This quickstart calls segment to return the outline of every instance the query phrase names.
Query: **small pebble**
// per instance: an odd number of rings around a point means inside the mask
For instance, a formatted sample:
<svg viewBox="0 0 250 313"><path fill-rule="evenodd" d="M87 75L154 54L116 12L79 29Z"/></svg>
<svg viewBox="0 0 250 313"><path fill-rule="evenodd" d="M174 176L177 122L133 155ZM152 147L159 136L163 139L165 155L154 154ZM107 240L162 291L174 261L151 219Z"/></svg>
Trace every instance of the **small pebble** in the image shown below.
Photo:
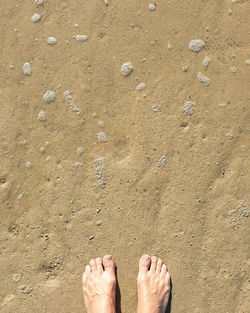
<svg viewBox="0 0 250 313"><path fill-rule="evenodd" d="M167 165L167 160L166 156L162 156L158 162L157 163L158 167L162 168L165 167L166 163Z"/></svg>
<svg viewBox="0 0 250 313"><path fill-rule="evenodd" d="M183 72L187 72L188 68L188 66L186 65L184 66L183 66L182 70L183 68Z"/></svg>
<svg viewBox="0 0 250 313"><path fill-rule="evenodd" d="M45 144L47 146L50 144L49 141L46 141Z"/></svg>
<svg viewBox="0 0 250 313"><path fill-rule="evenodd" d="M186 101L182 109L182 112L186 114L187 115L192 115L194 113L195 107L195 102L187 101Z"/></svg>
<svg viewBox="0 0 250 313"><path fill-rule="evenodd" d="M232 2L233 4L237 3L238 0L232 0Z"/></svg>
<svg viewBox="0 0 250 313"><path fill-rule="evenodd" d="M151 3L150 5L149 3L149 8L152 12L153 11L157 8L156 7L155 5Z"/></svg>
<svg viewBox="0 0 250 313"><path fill-rule="evenodd" d="M208 66L211 61L211 59L207 56L206 56L203 61L203 65L204 67L208 67Z"/></svg>
<svg viewBox="0 0 250 313"><path fill-rule="evenodd" d="M82 147L78 147L77 149L77 153L79 156L83 154L84 152L84 148Z"/></svg>
<svg viewBox="0 0 250 313"><path fill-rule="evenodd" d="M55 93L53 91L49 90L48 90L44 93L43 98L43 99L46 103L50 103L54 101L55 99Z"/></svg>
<svg viewBox="0 0 250 313"><path fill-rule="evenodd" d="M34 23L38 22L41 18L41 16L39 14L35 13L31 18L31 19Z"/></svg>
<svg viewBox="0 0 250 313"><path fill-rule="evenodd" d="M236 73L237 71L236 67L230 67L230 71L233 73Z"/></svg>
<svg viewBox="0 0 250 313"><path fill-rule="evenodd" d="M51 156L47 156L46 161L46 162L50 160L51 160Z"/></svg>
<svg viewBox="0 0 250 313"><path fill-rule="evenodd" d="M102 121L98 121L98 123L99 127L104 128L104 122Z"/></svg>
<svg viewBox="0 0 250 313"><path fill-rule="evenodd" d="M89 237L89 241L90 240L94 239L94 236L93 235Z"/></svg>
<svg viewBox="0 0 250 313"><path fill-rule="evenodd" d="M156 104L151 107L152 111L157 112L159 112L161 109L160 105Z"/></svg>
<svg viewBox="0 0 250 313"><path fill-rule="evenodd" d="M44 0L35 0L35 2L38 6L42 5Z"/></svg>
<svg viewBox="0 0 250 313"><path fill-rule="evenodd" d="M145 89L146 87L145 83L143 82L142 82L136 86L136 90L139 91L141 91Z"/></svg>
<svg viewBox="0 0 250 313"><path fill-rule="evenodd" d="M232 9L230 9L232 8L228 9L228 14L231 15L232 15Z"/></svg>
<svg viewBox="0 0 250 313"><path fill-rule="evenodd" d="M97 117L97 113L95 111L93 114L92 112L92 117L95 118Z"/></svg>
<svg viewBox="0 0 250 313"><path fill-rule="evenodd" d="M80 26L78 24L74 24L74 27L77 28Z"/></svg>
<svg viewBox="0 0 250 313"><path fill-rule="evenodd" d="M223 108L224 107L226 107L226 103L220 103L219 106Z"/></svg>
<svg viewBox="0 0 250 313"><path fill-rule="evenodd" d="M32 72L30 63L26 62L27 63L24 63L23 67L23 71L26 76L30 76Z"/></svg>
<svg viewBox="0 0 250 313"><path fill-rule="evenodd" d="M22 193L18 195L18 199L22 199L24 195L23 193Z"/></svg>
<svg viewBox="0 0 250 313"><path fill-rule="evenodd" d="M87 40L88 38L88 36L86 35L78 35L74 37L76 38L75 39L79 42L83 42Z"/></svg>
<svg viewBox="0 0 250 313"><path fill-rule="evenodd" d="M45 152L45 148L43 147L41 147L40 150L40 152L44 153Z"/></svg>
<svg viewBox="0 0 250 313"><path fill-rule="evenodd" d="M26 167L29 168L31 168L31 164L32 165L30 161L27 161L26 163Z"/></svg>
<svg viewBox="0 0 250 313"><path fill-rule="evenodd" d="M250 59L248 59L245 61L246 65L248 65L249 67L250 63Z"/></svg>
<svg viewBox="0 0 250 313"><path fill-rule="evenodd" d="M195 39L197 40L191 40L189 44L189 48L190 50L198 53L201 49L205 47L205 42L199 39Z"/></svg>
<svg viewBox="0 0 250 313"><path fill-rule="evenodd" d="M198 80L204 84L204 85L208 87L210 84L210 79L204 75L200 72L198 72L197 76Z"/></svg>
<svg viewBox="0 0 250 313"><path fill-rule="evenodd" d="M172 46L170 42L168 42L168 50L171 50L172 48Z"/></svg>
<svg viewBox="0 0 250 313"><path fill-rule="evenodd" d="M49 45L55 45L57 42L56 38L51 36L47 38L49 39L47 41Z"/></svg>
<svg viewBox="0 0 250 313"><path fill-rule="evenodd" d="M14 69L14 65L10 64L12 65L9 65L9 69Z"/></svg>
<svg viewBox="0 0 250 313"><path fill-rule="evenodd" d="M246 145L242 145L241 147L243 152L245 152L247 148Z"/></svg>
<svg viewBox="0 0 250 313"><path fill-rule="evenodd" d="M75 162L73 165L74 168L77 168L83 165L82 164L81 162Z"/></svg>
<svg viewBox="0 0 250 313"><path fill-rule="evenodd" d="M38 114L38 119L41 121L45 121L45 115L44 111L40 111Z"/></svg>
<svg viewBox="0 0 250 313"><path fill-rule="evenodd" d="M102 142L106 142L107 140L106 134L103 132L99 132L97 135L99 141Z"/></svg>
<svg viewBox="0 0 250 313"><path fill-rule="evenodd" d="M127 76L134 70L133 66L131 62L128 62L124 63L121 67L121 73L123 76Z"/></svg>
<svg viewBox="0 0 250 313"><path fill-rule="evenodd" d="M20 274L14 274L13 277L13 281L16 283L20 282L22 278L22 275Z"/></svg>
<svg viewBox="0 0 250 313"><path fill-rule="evenodd" d="M106 186L106 174L105 163L105 159L103 158L96 158L98 159L94 160L94 166L96 174L98 181L99 184L101 188L105 188Z"/></svg>
<svg viewBox="0 0 250 313"><path fill-rule="evenodd" d="M104 0L104 2L108 7L109 3L109 0Z"/></svg>
<svg viewBox="0 0 250 313"><path fill-rule="evenodd" d="M102 224L102 221L100 220L96 222L96 225L99 226Z"/></svg>
<svg viewBox="0 0 250 313"><path fill-rule="evenodd" d="M233 139L233 134L229 133L228 132L225 136L229 139L231 139L229 140Z"/></svg>

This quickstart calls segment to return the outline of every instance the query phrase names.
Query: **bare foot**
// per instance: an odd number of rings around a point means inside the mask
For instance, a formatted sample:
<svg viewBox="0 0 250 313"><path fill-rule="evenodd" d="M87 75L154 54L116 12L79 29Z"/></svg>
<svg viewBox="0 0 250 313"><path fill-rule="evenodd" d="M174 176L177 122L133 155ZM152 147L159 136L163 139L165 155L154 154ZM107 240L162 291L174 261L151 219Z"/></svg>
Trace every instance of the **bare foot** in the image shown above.
<svg viewBox="0 0 250 313"><path fill-rule="evenodd" d="M102 258L92 259L86 267L82 277L83 287L83 292L85 303L86 308L88 313L115 313L116 283L115 269L115 265L114 261L111 256L105 256Z"/></svg>
<svg viewBox="0 0 250 313"><path fill-rule="evenodd" d="M137 280L138 290L138 304L137 313L165 313L167 306L169 298L170 290L170 275L165 264L163 264L162 260L155 257L151 257L147 255L145 255L140 258L139 265L139 271Z"/></svg>

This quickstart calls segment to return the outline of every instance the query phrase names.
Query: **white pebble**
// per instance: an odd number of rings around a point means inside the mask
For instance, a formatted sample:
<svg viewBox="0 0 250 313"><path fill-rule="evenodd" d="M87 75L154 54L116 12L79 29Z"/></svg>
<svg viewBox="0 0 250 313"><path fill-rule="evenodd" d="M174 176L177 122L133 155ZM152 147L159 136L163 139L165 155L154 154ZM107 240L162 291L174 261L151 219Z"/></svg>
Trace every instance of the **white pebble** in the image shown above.
<svg viewBox="0 0 250 313"><path fill-rule="evenodd" d="M55 45L57 42L56 38L51 36L49 37L48 38L48 44L51 45Z"/></svg>
<svg viewBox="0 0 250 313"><path fill-rule="evenodd" d="M230 67L230 71L233 73L236 73L237 71L236 67Z"/></svg>
<svg viewBox="0 0 250 313"><path fill-rule="evenodd" d="M44 111L40 111L38 114L38 119L41 121L45 121L45 115Z"/></svg>
<svg viewBox="0 0 250 313"><path fill-rule="evenodd" d="M45 152L45 148L43 147L41 147L40 150L40 152L44 153Z"/></svg>
<svg viewBox="0 0 250 313"><path fill-rule="evenodd" d="M141 91L145 89L146 87L145 83L143 82L142 82L136 86L136 90L139 91Z"/></svg>
<svg viewBox="0 0 250 313"><path fill-rule="evenodd" d="M223 108L224 107L226 107L226 103L220 103L219 106Z"/></svg>
<svg viewBox="0 0 250 313"><path fill-rule="evenodd" d="M99 141L102 142L106 142L107 140L106 134L103 132L99 132L97 135Z"/></svg>
<svg viewBox="0 0 250 313"><path fill-rule="evenodd" d="M75 39L79 42L83 42L87 40L88 38L88 36L86 35L78 35L74 37L76 38Z"/></svg>
<svg viewBox="0 0 250 313"><path fill-rule="evenodd" d="M158 162L157 163L158 167L162 168L165 167L166 163L167 165L167 160L166 156L162 156Z"/></svg>
<svg viewBox="0 0 250 313"><path fill-rule="evenodd" d="M39 6L43 4L43 0L35 0L35 3Z"/></svg>
<svg viewBox="0 0 250 313"><path fill-rule="evenodd" d="M243 152L245 152L247 148L247 146L246 145L242 145L241 147Z"/></svg>
<svg viewBox="0 0 250 313"><path fill-rule="evenodd" d="M74 27L77 28L80 26L78 24L74 24Z"/></svg>
<svg viewBox="0 0 250 313"><path fill-rule="evenodd" d="M49 141L46 141L45 144L47 146L50 144Z"/></svg>
<svg viewBox="0 0 250 313"><path fill-rule="evenodd" d="M38 22L41 18L42 17L38 14L36 13L32 16L31 20L35 23Z"/></svg>
<svg viewBox="0 0 250 313"><path fill-rule="evenodd" d="M53 102L55 99L55 93L53 91L49 90L48 90L44 93L43 98L43 100L47 103Z"/></svg>
<svg viewBox="0 0 250 313"><path fill-rule="evenodd" d="M226 137L231 140L232 138L233 140L233 134L229 133L228 134L227 132Z"/></svg>
<svg viewBox="0 0 250 313"><path fill-rule="evenodd" d="M27 63L24 63L23 67L23 71L26 76L30 76L32 72L30 63L26 62Z"/></svg>
<svg viewBox="0 0 250 313"><path fill-rule="evenodd" d="M203 65L204 67L208 67L208 66L211 61L211 59L207 56L206 56L203 61Z"/></svg>
<svg viewBox="0 0 250 313"><path fill-rule="evenodd" d="M50 160L51 160L51 156L49 156L46 158L46 162Z"/></svg>
<svg viewBox="0 0 250 313"><path fill-rule="evenodd" d="M108 7L109 3L109 0L104 0L104 2Z"/></svg>
<svg viewBox="0 0 250 313"><path fill-rule="evenodd" d="M204 85L208 87L210 84L210 79L204 75L200 72L198 72L197 76L198 80L204 84Z"/></svg>
<svg viewBox="0 0 250 313"><path fill-rule="evenodd" d="M10 64L12 65L9 65L9 69L14 69L14 65Z"/></svg>
<svg viewBox="0 0 250 313"><path fill-rule="evenodd" d="M155 5L151 3L150 5L149 3L149 9L152 11L154 11L156 7Z"/></svg>
<svg viewBox="0 0 250 313"><path fill-rule="evenodd" d="M30 161L27 161L26 163L26 167L29 168L31 168L31 164L32 165Z"/></svg>
<svg viewBox="0 0 250 313"><path fill-rule="evenodd" d="M248 65L249 67L250 63L250 59L248 59L245 61L246 65Z"/></svg>
<svg viewBox="0 0 250 313"><path fill-rule="evenodd" d="M78 147L77 149L77 153L79 156L83 154L84 152L84 148L82 147Z"/></svg>
<svg viewBox="0 0 250 313"><path fill-rule="evenodd" d="M81 162L75 162L73 165L74 168L77 168L83 165L82 164Z"/></svg>
<svg viewBox="0 0 250 313"><path fill-rule="evenodd" d="M93 119L94 118L97 117L97 113L95 112L93 113L92 114Z"/></svg>
<svg viewBox="0 0 250 313"><path fill-rule="evenodd" d="M121 74L124 76L128 76L133 70L134 69L132 64L130 61L125 63L121 66Z"/></svg>
<svg viewBox="0 0 250 313"><path fill-rule="evenodd" d="M195 107L195 102L187 101L186 101L182 109L182 112L186 114L187 115L192 115L194 113Z"/></svg>
<svg viewBox="0 0 250 313"><path fill-rule="evenodd" d="M170 42L168 42L168 50L171 50L172 48L172 46Z"/></svg>
<svg viewBox="0 0 250 313"><path fill-rule="evenodd" d="M98 181L99 184L101 188L105 188L106 186L106 175L105 162L104 158L96 158L98 159L94 160L94 166L96 174Z"/></svg>
<svg viewBox="0 0 250 313"><path fill-rule="evenodd" d="M232 0L232 2L233 4L237 3L238 0Z"/></svg>
<svg viewBox="0 0 250 313"><path fill-rule="evenodd" d="M104 122L99 120L98 123L99 127L104 128Z"/></svg>
<svg viewBox="0 0 250 313"><path fill-rule="evenodd" d="M18 195L18 199L22 199L24 195L23 193L22 193Z"/></svg>
<svg viewBox="0 0 250 313"><path fill-rule="evenodd" d="M189 44L189 48L191 51L198 52L203 48L205 47L205 42L199 39L195 39L197 40L191 40Z"/></svg>
<svg viewBox="0 0 250 313"><path fill-rule="evenodd" d="M161 109L160 105L156 104L151 107L152 111L157 112L159 112Z"/></svg>
<svg viewBox="0 0 250 313"><path fill-rule="evenodd" d="M232 15L232 9L230 9L232 8L228 9L228 14L231 15Z"/></svg>

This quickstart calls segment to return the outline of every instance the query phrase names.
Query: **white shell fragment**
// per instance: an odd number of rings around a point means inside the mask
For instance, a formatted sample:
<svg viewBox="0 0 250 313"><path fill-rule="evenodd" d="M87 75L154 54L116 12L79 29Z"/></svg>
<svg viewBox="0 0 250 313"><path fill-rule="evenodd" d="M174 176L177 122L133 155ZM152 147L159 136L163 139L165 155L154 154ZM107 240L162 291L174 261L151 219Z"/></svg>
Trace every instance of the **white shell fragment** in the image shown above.
<svg viewBox="0 0 250 313"><path fill-rule="evenodd" d="M34 23L38 22L41 18L41 16L39 14L35 13L31 18L31 19Z"/></svg>
<svg viewBox="0 0 250 313"><path fill-rule="evenodd" d="M40 111L38 114L38 119L41 121L45 121L45 112L44 111Z"/></svg>
<svg viewBox="0 0 250 313"><path fill-rule="evenodd" d="M146 87L145 83L143 82L142 82L136 86L136 90L139 91L141 91L145 89Z"/></svg>
<svg viewBox="0 0 250 313"><path fill-rule="evenodd" d="M121 67L121 74L124 76L128 76L133 70L134 69L132 64L131 62L128 62L124 63Z"/></svg>
<svg viewBox="0 0 250 313"><path fill-rule="evenodd" d="M35 2L38 6L42 5L44 0L35 0Z"/></svg>
<svg viewBox="0 0 250 313"><path fill-rule="evenodd" d="M232 0L232 2L233 4L237 3L238 0Z"/></svg>
<svg viewBox="0 0 250 313"><path fill-rule="evenodd" d="M197 39L195 40L191 40L189 43L189 48L190 50L198 53L201 49L205 47L205 42L203 40Z"/></svg>
<svg viewBox="0 0 250 313"><path fill-rule="evenodd" d="M86 35L76 35L75 38L78 42L83 42L87 40L88 38L88 36Z"/></svg>
<svg viewBox="0 0 250 313"><path fill-rule="evenodd" d="M206 86L208 87L210 84L210 79L204 75L200 72L198 72L197 76L198 80Z"/></svg>
<svg viewBox="0 0 250 313"><path fill-rule="evenodd" d="M56 38L51 36L47 38L49 39L47 40L49 45L55 45L57 42Z"/></svg>
<svg viewBox="0 0 250 313"><path fill-rule="evenodd" d="M172 48L172 46L170 42L168 42L168 50L171 50Z"/></svg>
<svg viewBox="0 0 250 313"><path fill-rule="evenodd" d="M230 71L233 73L236 73L237 71L236 67L230 67Z"/></svg>
<svg viewBox="0 0 250 313"><path fill-rule="evenodd" d="M104 0L104 2L108 7L109 3L109 0Z"/></svg>
<svg viewBox="0 0 250 313"><path fill-rule="evenodd" d="M161 156L161 157L157 163L158 167L162 168L165 167L166 163L167 165L167 160L166 156Z"/></svg>
<svg viewBox="0 0 250 313"><path fill-rule="evenodd" d="M26 62L27 63L24 63L23 67L23 71L26 76L30 76L32 72L30 63Z"/></svg>
<svg viewBox="0 0 250 313"><path fill-rule="evenodd" d="M99 141L102 142L106 142L107 141L107 137L105 133L103 132L99 132L97 135Z"/></svg>
<svg viewBox="0 0 250 313"><path fill-rule="evenodd" d="M187 101L186 101L182 109L182 112L186 114L187 115L192 115L194 112L195 106L195 102Z"/></svg>
<svg viewBox="0 0 250 313"><path fill-rule="evenodd" d="M96 174L98 181L99 184L101 188L105 188L106 186L106 175L105 162L104 158L96 158L98 159L94 160L94 166Z"/></svg>
<svg viewBox="0 0 250 313"><path fill-rule="evenodd" d="M49 90L48 90L44 93L43 98L43 100L47 103L53 102L55 99L55 93L53 91Z"/></svg>
<svg viewBox="0 0 250 313"><path fill-rule="evenodd" d="M211 59L207 56L206 56L203 61L203 65L204 67L208 67L208 66L211 61Z"/></svg>
<svg viewBox="0 0 250 313"><path fill-rule="evenodd" d="M154 11L156 7L155 5L151 3L150 5L149 3L149 9L152 11Z"/></svg>
<svg viewBox="0 0 250 313"><path fill-rule="evenodd" d="M245 61L246 65L248 65L249 67L250 63L250 59L248 59Z"/></svg>
<svg viewBox="0 0 250 313"><path fill-rule="evenodd" d="M157 112L159 112L161 109L160 105L156 104L151 107L152 111Z"/></svg>

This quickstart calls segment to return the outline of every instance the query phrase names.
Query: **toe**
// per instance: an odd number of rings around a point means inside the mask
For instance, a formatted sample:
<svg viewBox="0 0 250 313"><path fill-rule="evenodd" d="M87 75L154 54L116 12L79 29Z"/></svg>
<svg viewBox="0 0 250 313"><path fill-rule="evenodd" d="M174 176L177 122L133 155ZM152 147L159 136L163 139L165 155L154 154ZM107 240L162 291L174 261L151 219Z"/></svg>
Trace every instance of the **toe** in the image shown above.
<svg viewBox="0 0 250 313"><path fill-rule="evenodd" d="M158 261L157 257L153 256L151 259L151 263L150 270L151 273L155 273L156 269L157 261Z"/></svg>
<svg viewBox="0 0 250 313"><path fill-rule="evenodd" d="M158 259L156 267L156 273L160 274L162 266L163 263L161 259Z"/></svg>
<svg viewBox="0 0 250 313"><path fill-rule="evenodd" d="M115 272L115 264L114 260L111 255L107 255L103 257L103 262L104 270L108 272L113 273Z"/></svg>
<svg viewBox="0 0 250 313"><path fill-rule="evenodd" d="M165 277L167 273L167 268L165 264L163 264L161 268L161 275Z"/></svg>
<svg viewBox="0 0 250 313"><path fill-rule="evenodd" d="M91 259L89 263L90 265L91 271L94 272L95 272L97 268L95 259Z"/></svg>
<svg viewBox="0 0 250 313"><path fill-rule="evenodd" d="M96 265L98 274L102 274L103 273L103 269L102 260L101 258L96 258Z"/></svg>
<svg viewBox="0 0 250 313"><path fill-rule="evenodd" d="M166 275L166 280L170 286L170 282L171 278L169 272L167 272Z"/></svg>
<svg viewBox="0 0 250 313"><path fill-rule="evenodd" d="M151 257L150 256L145 254L146 255L144 255L140 258L139 265L139 271L140 273L144 273L148 272L150 265L151 261Z"/></svg>
<svg viewBox="0 0 250 313"><path fill-rule="evenodd" d="M86 280L89 278L90 278L91 274L91 269L90 265L87 265L85 268L85 274L84 272Z"/></svg>

